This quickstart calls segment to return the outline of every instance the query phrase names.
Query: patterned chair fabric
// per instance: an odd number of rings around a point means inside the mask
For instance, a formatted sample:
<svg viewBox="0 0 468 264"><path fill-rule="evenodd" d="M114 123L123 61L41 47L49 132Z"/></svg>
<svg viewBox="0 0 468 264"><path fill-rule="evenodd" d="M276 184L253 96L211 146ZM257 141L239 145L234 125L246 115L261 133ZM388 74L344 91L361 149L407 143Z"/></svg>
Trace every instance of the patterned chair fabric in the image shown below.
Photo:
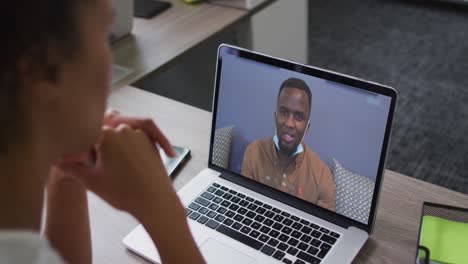
<svg viewBox="0 0 468 264"><path fill-rule="evenodd" d="M229 163L231 150L232 138L232 134L233 126L228 126L230 127L219 128L215 130L215 135L213 147L212 163L221 167L225 168L229 168Z"/></svg>
<svg viewBox="0 0 468 264"><path fill-rule="evenodd" d="M333 170L333 174L336 190L336 212L363 223L367 224L375 185L375 182L366 177L360 175L349 171L342 166L334 157L332 161Z"/></svg>

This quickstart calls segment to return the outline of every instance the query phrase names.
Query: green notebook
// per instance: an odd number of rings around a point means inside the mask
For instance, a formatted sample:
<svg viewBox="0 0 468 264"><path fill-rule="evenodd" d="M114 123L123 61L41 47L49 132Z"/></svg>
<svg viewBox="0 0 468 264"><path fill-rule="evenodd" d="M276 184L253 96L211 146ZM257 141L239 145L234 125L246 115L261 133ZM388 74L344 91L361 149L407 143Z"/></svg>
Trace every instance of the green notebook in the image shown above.
<svg viewBox="0 0 468 264"><path fill-rule="evenodd" d="M458 264L464 263L468 263L468 223L457 222L437 217L425 215L423 218L421 229L420 245L427 247L430 253L430 260L442 263ZM420 249L419 256L424 258L425 254Z"/></svg>

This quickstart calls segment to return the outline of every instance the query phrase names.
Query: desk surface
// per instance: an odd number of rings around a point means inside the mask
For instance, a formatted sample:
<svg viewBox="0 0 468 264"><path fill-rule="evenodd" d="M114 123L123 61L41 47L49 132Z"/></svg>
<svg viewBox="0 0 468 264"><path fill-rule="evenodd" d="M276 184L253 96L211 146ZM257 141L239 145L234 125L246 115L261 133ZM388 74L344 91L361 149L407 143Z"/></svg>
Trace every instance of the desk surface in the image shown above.
<svg viewBox="0 0 468 264"><path fill-rule="evenodd" d="M464 207L468 207L468 195L462 194L390 171L386 171L382 188L382 192L374 232L356 259L355 263L410 263L414 259L417 240L419 221L423 201L428 201ZM132 87L123 87L114 91L109 100L109 106L131 115L148 116L154 119L174 144L182 145L192 150L192 158L175 178L174 187L178 190L207 165L211 120L211 113L153 94ZM147 263L143 259L126 250L121 241L138 223L129 215L115 210L90 193L90 211L92 230L94 263Z"/></svg>

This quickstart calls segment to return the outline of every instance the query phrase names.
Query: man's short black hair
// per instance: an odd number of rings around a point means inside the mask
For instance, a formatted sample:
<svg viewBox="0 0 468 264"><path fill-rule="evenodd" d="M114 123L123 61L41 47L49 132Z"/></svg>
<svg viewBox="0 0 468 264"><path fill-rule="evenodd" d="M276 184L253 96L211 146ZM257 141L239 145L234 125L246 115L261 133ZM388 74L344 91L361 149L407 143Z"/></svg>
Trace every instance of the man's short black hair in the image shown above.
<svg viewBox="0 0 468 264"><path fill-rule="evenodd" d="M3 124L0 133L0 153L5 150L12 141L17 140L21 133L21 122L23 115L19 100L19 95L22 89L25 72L21 67L27 65L27 76L33 75L55 81L57 77L61 63L72 58L79 49L80 37L79 16L78 12L84 3L89 4L90 0L14 0L12 1L2 1L2 14L0 18L0 32L2 36L0 43L0 123Z"/></svg>
<svg viewBox="0 0 468 264"><path fill-rule="evenodd" d="M309 115L311 111L312 98L312 94L310 89L308 85L302 80L298 78L290 78L286 80L281 84L278 94L277 99L278 100L280 95L282 91L285 87L294 88L304 91L307 95L309 106Z"/></svg>

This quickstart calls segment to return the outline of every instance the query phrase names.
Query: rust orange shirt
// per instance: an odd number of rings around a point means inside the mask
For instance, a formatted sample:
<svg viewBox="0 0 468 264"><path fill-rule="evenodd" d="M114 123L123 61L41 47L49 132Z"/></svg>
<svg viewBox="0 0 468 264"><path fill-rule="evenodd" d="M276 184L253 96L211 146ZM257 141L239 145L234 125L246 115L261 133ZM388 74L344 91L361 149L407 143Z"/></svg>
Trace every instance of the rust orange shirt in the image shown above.
<svg viewBox="0 0 468 264"><path fill-rule="evenodd" d="M335 211L335 187L332 175L328 167L307 145L303 144L304 151L296 155L290 166L285 171L281 171L277 151L272 137L255 140L248 146L245 152L242 164L242 175L277 189L328 209Z"/></svg>

